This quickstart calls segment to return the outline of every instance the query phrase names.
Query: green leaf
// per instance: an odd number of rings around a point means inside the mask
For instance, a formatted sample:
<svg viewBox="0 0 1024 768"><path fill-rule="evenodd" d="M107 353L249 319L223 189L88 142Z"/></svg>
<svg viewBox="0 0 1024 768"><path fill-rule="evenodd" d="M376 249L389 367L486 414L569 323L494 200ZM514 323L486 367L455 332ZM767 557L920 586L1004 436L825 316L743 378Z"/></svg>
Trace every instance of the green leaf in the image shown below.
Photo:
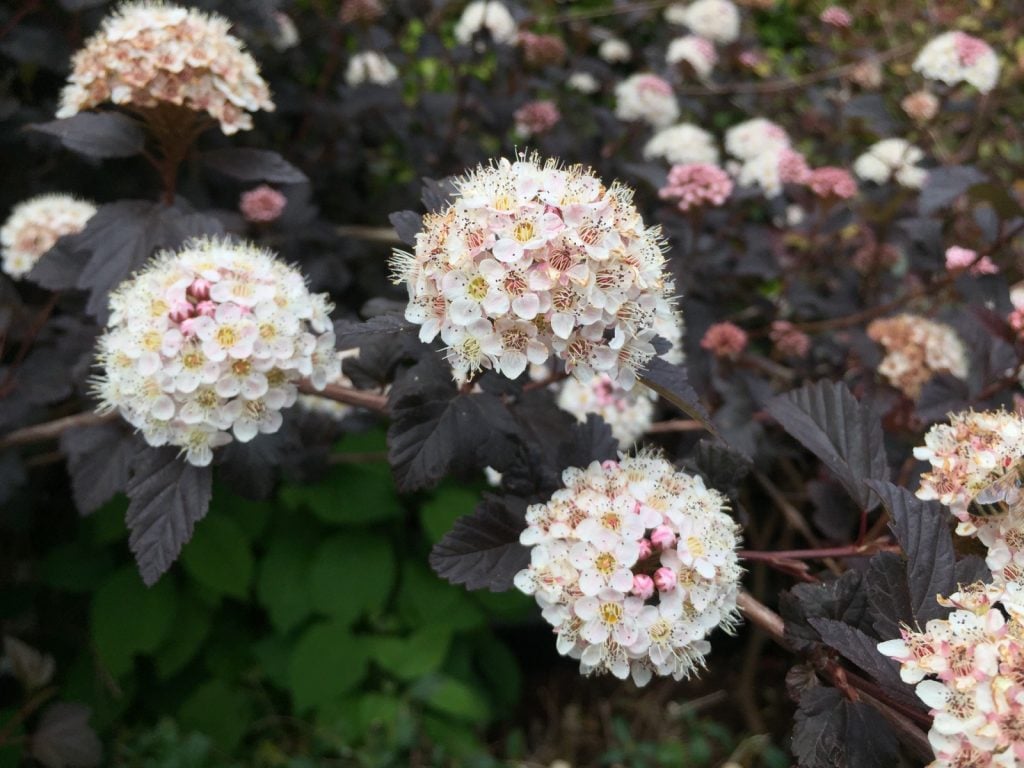
<svg viewBox="0 0 1024 768"><path fill-rule="evenodd" d="M427 568L418 564L408 563L403 570L401 586L397 594L398 611L403 620L412 628L435 624L441 624L453 631L467 630L482 626L485 622L485 614L467 592L444 581Z"/></svg>
<svg viewBox="0 0 1024 768"><path fill-rule="evenodd" d="M376 638L371 645L371 657L386 670L401 680L414 680L425 676L438 670L444 661L451 639L451 631L447 626L439 624L425 627L405 638L389 637Z"/></svg>
<svg viewBox="0 0 1024 768"><path fill-rule="evenodd" d="M328 476L319 483L308 485L288 485L281 488L280 497L283 504L292 509L307 508L320 520L332 524L355 525L377 522L398 517L402 511L387 464L383 462L377 463L344 465L334 468Z"/></svg>
<svg viewBox="0 0 1024 768"><path fill-rule="evenodd" d="M208 517L196 530L194 537L183 549L181 560L185 571L199 583L216 594L244 598L247 594L253 571L253 559L249 543L239 526L228 517Z"/></svg>
<svg viewBox="0 0 1024 768"><path fill-rule="evenodd" d="M215 483L208 514L208 518L229 518L236 524L249 541L258 541L264 534L273 514L274 509L272 502L247 499L237 494L221 483Z"/></svg>
<svg viewBox="0 0 1024 768"><path fill-rule="evenodd" d="M520 699L521 677L518 660L504 644L496 638L485 636L478 644L476 650L477 666L493 701L504 713L511 714Z"/></svg>
<svg viewBox="0 0 1024 768"><path fill-rule="evenodd" d="M121 542L126 538L127 530L125 519L128 507L128 497L123 494L118 494L89 517L89 522L92 527L92 540L98 544L106 544L116 542Z"/></svg>
<svg viewBox="0 0 1024 768"><path fill-rule="evenodd" d="M186 731L193 730L203 733L212 738L223 752L231 752L238 746L251 720L252 704L243 691L220 680L211 680L201 687L182 705L179 716L182 727Z"/></svg>
<svg viewBox="0 0 1024 768"><path fill-rule="evenodd" d="M472 514L479 500L479 494L460 486L445 482L430 499L420 507L420 520L430 542L437 543L452 527L456 519L463 515Z"/></svg>
<svg viewBox="0 0 1024 768"><path fill-rule="evenodd" d="M151 653L156 650L172 628L177 605L177 594L172 581L165 580L150 588L145 587L134 569L129 567L121 569L108 578L96 593L91 606L91 624L92 638L100 658L114 677L119 677L131 670L133 657L138 653Z"/></svg>
<svg viewBox="0 0 1024 768"><path fill-rule="evenodd" d="M435 711L463 721L480 724L486 723L490 716L490 708L485 697L472 687L456 679L442 676L424 680L411 691L413 696Z"/></svg>
<svg viewBox="0 0 1024 768"><path fill-rule="evenodd" d="M162 679L167 679L178 672L195 657L209 634L212 622L211 609L197 599L188 595L180 603L174 622L175 631L170 634L156 652L155 659L157 674Z"/></svg>
<svg viewBox="0 0 1024 768"><path fill-rule="evenodd" d="M113 567L113 558L104 550L99 550L86 540L78 539L70 543L59 545L49 552L41 564L40 578L44 584L56 589L69 592L93 592Z"/></svg>
<svg viewBox="0 0 1024 768"><path fill-rule="evenodd" d="M271 541L270 546L261 563L256 587L258 600L267 610L271 623L278 632L286 633L303 621L312 611L309 583L310 553L316 549L317 539L313 531L306 528L293 528L285 531L279 531Z"/></svg>
<svg viewBox="0 0 1024 768"><path fill-rule="evenodd" d="M307 629L294 648L288 666L288 679L296 710L302 712L326 704L352 690L357 686L366 672L368 659L365 645L351 634L346 624L340 621L320 622Z"/></svg>
<svg viewBox="0 0 1024 768"><path fill-rule="evenodd" d="M395 559L390 543L382 537L365 533L353 533L335 536L323 543L314 554L309 574L309 587L314 609L350 624L366 613L381 609L387 601L395 578Z"/></svg>

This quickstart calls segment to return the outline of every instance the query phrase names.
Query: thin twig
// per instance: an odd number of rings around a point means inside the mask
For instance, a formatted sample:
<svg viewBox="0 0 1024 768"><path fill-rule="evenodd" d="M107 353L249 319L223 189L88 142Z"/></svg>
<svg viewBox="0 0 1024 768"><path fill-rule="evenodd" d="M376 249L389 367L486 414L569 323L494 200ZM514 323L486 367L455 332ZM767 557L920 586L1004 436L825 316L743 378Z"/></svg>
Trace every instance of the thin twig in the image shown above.
<svg viewBox="0 0 1024 768"><path fill-rule="evenodd" d="M298 387L301 392L326 398L331 400L361 407L381 413L387 412L387 399L386 395L356 389L336 384L329 384L322 390L317 390L307 379L299 382Z"/></svg>
<svg viewBox="0 0 1024 768"><path fill-rule="evenodd" d="M48 422L41 423L10 432L0 438L0 450L16 446L36 443L58 438L66 431L74 428L98 425L112 420L117 417L115 413L101 414L90 411L75 414Z"/></svg>
<svg viewBox="0 0 1024 768"><path fill-rule="evenodd" d="M668 433L673 432L700 431L706 428L701 422L695 420L681 419L673 419L654 423L647 430L648 434Z"/></svg>
<svg viewBox="0 0 1024 768"><path fill-rule="evenodd" d="M338 236L374 242L401 244L404 242L399 237L395 229L391 227L383 227L356 225L338 225L334 230Z"/></svg>
<svg viewBox="0 0 1024 768"><path fill-rule="evenodd" d="M876 553L885 551L892 552L901 552L900 546L877 541L866 545L850 545L826 548L771 551L741 550L738 555L745 559L767 561L783 559L799 560L835 557L869 557Z"/></svg>

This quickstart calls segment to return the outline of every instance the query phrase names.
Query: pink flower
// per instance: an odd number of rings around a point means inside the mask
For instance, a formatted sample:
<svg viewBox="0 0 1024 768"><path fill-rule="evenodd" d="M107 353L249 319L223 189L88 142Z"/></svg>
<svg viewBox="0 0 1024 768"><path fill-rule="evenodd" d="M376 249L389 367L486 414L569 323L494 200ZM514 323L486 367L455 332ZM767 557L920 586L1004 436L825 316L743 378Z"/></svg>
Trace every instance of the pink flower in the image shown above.
<svg viewBox="0 0 1024 768"><path fill-rule="evenodd" d="M738 58L740 64L750 69L754 69L764 62L764 56L758 50L748 49L741 52Z"/></svg>
<svg viewBox="0 0 1024 768"><path fill-rule="evenodd" d="M524 31L519 34L519 43L522 48L524 60L531 66L540 67L558 64L565 59L567 51L565 43L558 36L547 34L540 34Z"/></svg>
<svg viewBox="0 0 1024 768"><path fill-rule="evenodd" d="M732 192L733 182L725 171L715 165L702 163L689 163L691 164L674 165L669 172L666 186L659 190L659 196L663 199L674 199L679 209L684 212L691 208L706 204L722 205Z"/></svg>
<svg viewBox="0 0 1024 768"><path fill-rule="evenodd" d="M239 204L240 211L249 222L268 223L278 219L286 206L287 198L279 191L267 185L261 185L242 194Z"/></svg>
<svg viewBox="0 0 1024 768"><path fill-rule="evenodd" d="M782 356L801 358L806 357L810 349L811 341L808 335L800 331L791 323L787 321L774 321L772 325L769 335L777 350Z"/></svg>
<svg viewBox="0 0 1024 768"><path fill-rule="evenodd" d="M821 22L836 28L843 29L849 28L852 24L852 17L850 13L840 6L830 6L822 11L818 18Z"/></svg>
<svg viewBox="0 0 1024 768"><path fill-rule="evenodd" d="M806 182L807 186L818 196L824 198L832 197L842 199L849 199L857 193L857 184L851 174L843 168L827 166L811 171Z"/></svg>
<svg viewBox="0 0 1024 768"><path fill-rule="evenodd" d="M901 102L901 107L907 115L917 122L928 122L937 114L939 106L939 100L934 94L925 90L919 90L906 96Z"/></svg>
<svg viewBox="0 0 1024 768"><path fill-rule="evenodd" d="M732 359L736 359L747 346L748 338L747 333L733 323L724 322L710 326L701 341L701 347L709 351L717 357Z"/></svg>
<svg viewBox="0 0 1024 768"><path fill-rule="evenodd" d="M987 43L980 39L963 32L957 32L955 36L955 49L963 65L968 67L974 64L991 50Z"/></svg>
<svg viewBox="0 0 1024 768"><path fill-rule="evenodd" d="M550 100L540 100L526 103L514 113L516 131L526 137L547 132L561 120L561 114L556 104Z"/></svg>
<svg viewBox="0 0 1024 768"><path fill-rule="evenodd" d="M642 574L636 574L633 579L632 593L644 600L648 599L653 595L655 587L653 579L649 576Z"/></svg>
<svg viewBox="0 0 1024 768"><path fill-rule="evenodd" d="M802 184L806 183L810 174L810 169L803 154L786 146L779 152L779 177L784 183Z"/></svg>
<svg viewBox="0 0 1024 768"><path fill-rule="evenodd" d="M947 271L954 272L969 269L971 275L995 274L999 272L998 266L987 256L983 256L978 260L976 251L958 246L953 246L946 250L945 258Z"/></svg>

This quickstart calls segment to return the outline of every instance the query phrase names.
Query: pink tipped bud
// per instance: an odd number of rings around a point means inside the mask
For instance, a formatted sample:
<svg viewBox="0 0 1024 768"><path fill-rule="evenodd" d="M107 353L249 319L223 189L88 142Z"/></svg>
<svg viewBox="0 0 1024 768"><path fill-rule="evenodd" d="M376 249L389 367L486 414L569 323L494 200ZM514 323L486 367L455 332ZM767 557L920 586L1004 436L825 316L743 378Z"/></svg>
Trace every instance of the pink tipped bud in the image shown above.
<svg viewBox="0 0 1024 768"><path fill-rule="evenodd" d="M645 600L652 596L655 587L653 579L649 576L642 574L634 575L631 593Z"/></svg>
<svg viewBox="0 0 1024 768"><path fill-rule="evenodd" d="M202 278L197 278L192 282L187 290L188 295L196 299L202 301L210 298L210 282Z"/></svg>
<svg viewBox="0 0 1024 768"><path fill-rule="evenodd" d="M650 537L653 544L661 549L666 549L671 547L675 542L675 533L667 526L663 525L655 528Z"/></svg>
<svg viewBox="0 0 1024 768"><path fill-rule="evenodd" d="M654 575L654 582L658 590L662 592L670 592L675 589L677 582L677 575L675 571L666 567L662 567L657 570Z"/></svg>
<svg viewBox="0 0 1024 768"><path fill-rule="evenodd" d="M197 318L195 317L189 317L181 321L180 328L183 335L187 337L192 336L196 333L194 328Z"/></svg>
<svg viewBox="0 0 1024 768"><path fill-rule="evenodd" d="M203 316L212 317L216 310L216 305L210 301L202 301L198 304L197 304L195 309L198 314Z"/></svg>
<svg viewBox="0 0 1024 768"><path fill-rule="evenodd" d="M642 538L639 543L639 551L638 560L642 560L645 559L651 555L653 551L652 543L648 538Z"/></svg>
<svg viewBox="0 0 1024 768"><path fill-rule="evenodd" d="M613 460L605 460L601 465L603 469L609 470L618 468L618 462Z"/></svg>
<svg viewBox="0 0 1024 768"><path fill-rule="evenodd" d="M193 305L186 301L176 301L172 307L169 316L172 321L180 323L193 316Z"/></svg>

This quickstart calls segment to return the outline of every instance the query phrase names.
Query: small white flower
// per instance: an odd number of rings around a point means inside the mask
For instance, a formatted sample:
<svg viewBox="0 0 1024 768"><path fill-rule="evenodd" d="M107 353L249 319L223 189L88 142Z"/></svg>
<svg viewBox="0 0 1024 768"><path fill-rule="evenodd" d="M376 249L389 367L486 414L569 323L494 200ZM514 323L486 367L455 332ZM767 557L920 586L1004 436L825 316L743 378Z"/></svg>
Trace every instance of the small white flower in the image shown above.
<svg viewBox="0 0 1024 768"><path fill-rule="evenodd" d="M398 79L398 70L391 61L381 53L374 51L363 51L356 54L349 60L346 71L346 83L350 86L356 86L367 83L383 86L389 85Z"/></svg>
<svg viewBox="0 0 1024 768"><path fill-rule="evenodd" d="M519 28L505 5L497 0L475 0L466 6L454 30L457 41L464 45L469 43L479 32L486 31L495 43L509 45L516 43Z"/></svg>
<svg viewBox="0 0 1024 768"><path fill-rule="evenodd" d="M893 177L901 185L910 188L921 188L927 176L927 171L917 165L924 157L923 151L901 138L888 138L877 142L855 160L853 167L854 173L862 179L883 185Z"/></svg>

